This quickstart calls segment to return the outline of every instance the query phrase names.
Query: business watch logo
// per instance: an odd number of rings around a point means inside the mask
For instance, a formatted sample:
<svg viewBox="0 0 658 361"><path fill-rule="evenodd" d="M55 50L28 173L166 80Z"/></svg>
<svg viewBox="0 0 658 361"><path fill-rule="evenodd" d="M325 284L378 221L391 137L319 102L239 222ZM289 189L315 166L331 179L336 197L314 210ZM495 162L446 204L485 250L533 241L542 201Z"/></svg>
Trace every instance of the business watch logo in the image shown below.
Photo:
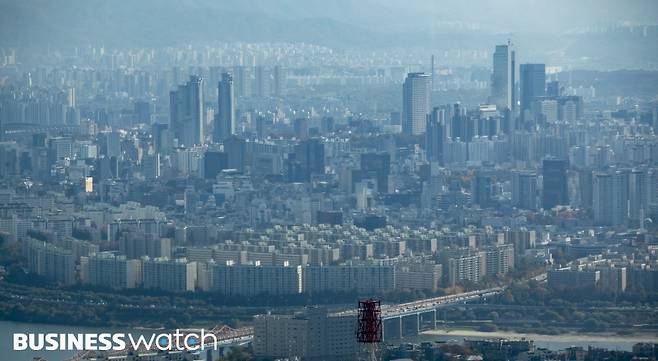
<svg viewBox="0 0 658 361"><path fill-rule="evenodd" d="M30 350L37 351L53 351L57 350L68 351L126 351L130 349L137 351L141 350L182 351L195 351L210 348L216 349L218 342L217 337L212 333L207 333L202 329L200 333L186 332L177 329L172 333L165 333L146 335L135 335L128 333L78 333L74 334L68 333L13 333L13 350L18 351Z"/></svg>

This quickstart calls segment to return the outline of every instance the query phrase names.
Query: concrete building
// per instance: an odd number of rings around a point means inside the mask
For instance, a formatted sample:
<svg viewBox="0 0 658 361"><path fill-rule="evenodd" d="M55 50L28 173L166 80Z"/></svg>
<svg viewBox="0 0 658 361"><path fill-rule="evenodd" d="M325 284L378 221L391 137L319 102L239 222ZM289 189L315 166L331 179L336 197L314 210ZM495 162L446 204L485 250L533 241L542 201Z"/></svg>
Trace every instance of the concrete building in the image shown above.
<svg viewBox="0 0 658 361"><path fill-rule="evenodd" d="M492 276L502 275L507 273L514 268L515 262L514 246L510 244L504 244L483 248L482 252L484 256L485 265L484 270L484 274L488 276Z"/></svg>
<svg viewBox="0 0 658 361"><path fill-rule="evenodd" d="M75 283L75 260L71 251L61 248L49 243L30 238L23 242L22 252L27 261L27 268L29 272L43 277L53 282L68 285Z"/></svg>
<svg viewBox="0 0 658 361"><path fill-rule="evenodd" d="M402 262L395 265L395 289L418 290L428 290L434 292L441 286L442 270L443 266L441 264L413 262Z"/></svg>
<svg viewBox="0 0 658 361"><path fill-rule="evenodd" d="M300 314L292 315L257 315L254 320L254 338L253 345L255 357L299 359L313 361L349 360L354 359L358 348L355 335L356 325L356 317L352 315L343 316L329 315L325 309L315 308Z"/></svg>
<svg viewBox="0 0 658 361"><path fill-rule="evenodd" d="M596 270L576 270L567 268L565 269L550 270L548 273L548 285L552 288L565 288L588 287L598 287L601 276L600 271Z"/></svg>
<svg viewBox="0 0 658 361"><path fill-rule="evenodd" d="M143 287L147 289L159 289L172 292L177 292L194 291L197 277L196 262L189 262L184 258L173 260L164 257L152 259L145 257L143 261Z"/></svg>
<svg viewBox="0 0 658 361"><path fill-rule="evenodd" d="M477 252L473 253L466 253L448 258L444 265L446 277L449 286L453 286L464 281L468 281L477 283L485 273L484 266L484 254Z"/></svg>
<svg viewBox="0 0 658 361"><path fill-rule="evenodd" d="M301 266L262 266L258 264L246 265L237 265L230 262L226 265L215 264L208 268L211 273L211 289L229 296L283 295L292 295L302 293L302 270Z"/></svg>
<svg viewBox="0 0 658 361"><path fill-rule="evenodd" d="M122 255L116 255L111 252L100 252L89 256L80 258L80 276L82 283L118 289L130 288L134 288L141 285L142 277L142 264L140 259L128 259Z"/></svg>
<svg viewBox="0 0 658 361"><path fill-rule="evenodd" d="M599 286L604 289L616 292L622 292L626 291L627 285L627 271L626 267L620 267L609 266L605 267L597 267L597 270L600 271L600 282Z"/></svg>
<svg viewBox="0 0 658 361"><path fill-rule="evenodd" d="M351 265L340 265L338 266L312 266L303 268L303 289L304 293L344 292L356 292L360 294L382 292L391 290L395 288L394 266L383 266L375 265L371 266Z"/></svg>

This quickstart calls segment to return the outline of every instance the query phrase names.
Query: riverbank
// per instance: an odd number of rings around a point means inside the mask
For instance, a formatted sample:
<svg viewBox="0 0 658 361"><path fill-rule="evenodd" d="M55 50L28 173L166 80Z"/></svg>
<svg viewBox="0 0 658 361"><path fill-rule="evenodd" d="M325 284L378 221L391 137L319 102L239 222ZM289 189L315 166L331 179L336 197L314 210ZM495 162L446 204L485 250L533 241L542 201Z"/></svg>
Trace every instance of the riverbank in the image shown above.
<svg viewBox="0 0 658 361"><path fill-rule="evenodd" d="M555 335L547 335L543 334L503 331L488 332L460 329L443 329L441 330L431 330L423 332L422 335L431 336L439 336L444 337L448 336L458 338L498 338L519 339L523 338L548 342L568 343L573 342L574 344L591 343L640 343L644 342L649 343L658 343L658 336L651 334L620 335L609 333L593 333L589 334L575 333L570 333Z"/></svg>

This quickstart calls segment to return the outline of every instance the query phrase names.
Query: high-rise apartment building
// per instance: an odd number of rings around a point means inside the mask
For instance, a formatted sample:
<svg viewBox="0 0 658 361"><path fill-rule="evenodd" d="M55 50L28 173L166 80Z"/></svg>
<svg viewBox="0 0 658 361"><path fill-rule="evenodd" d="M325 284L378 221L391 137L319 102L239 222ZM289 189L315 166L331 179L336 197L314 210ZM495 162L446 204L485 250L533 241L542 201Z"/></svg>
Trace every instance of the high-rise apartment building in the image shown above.
<svg viewBox="0 0 658 361"><path fill-rule="evenodd" d="M278 295L292 295L302 293L302 266L264 266L256 264L246 265L231 265L215 265L208 270L211 272L211 289L219 292L224 295L237 296Z"/></svg>
<svg viewBox="0 0 658 361"><path fill-rule="evenodd" d="M394 289L395 285L394 267L390 266L368 265L340 265L338 266L312 266L303 268L303 290L305 293L318 294L329 292L348 292L352 291L362 294L376 293L388 291Z"/></svg>
<svg viewBox="0 0 658 361"><path fill-rule="evenodd" d="M189 262L184 258L172 260L165 258L156 258L154 259L145 259L143 263L143 287L147 289L158 289L173 292L177 292L194 291L197 278L197 262Z"/></svg>
<svg viewBox="0 0 658 361"><path fill-rule="evenodd" d="M75 283L75 261L72 251L58 247L53 244L30 238L23 242L22 248L23 254L27 262L27 268L30 272L44 277L53 282L68 285Z"/></svg>
<svg viewBox="0 0 658 361"><path fill-rule="evenodd" d="M116 255L111 252L99 252L86 257L80 257L80 271L82 283L118 289L130 288L134 288L141 284L142 271L141 260L137 259L129 259L124 255Z"/></svg>
<svg viewBox="0 0 658 361"><path fill-rule="evenodd" d="M261 97L266 97L270 96L271 90L271 82L272 74L270 68L261 65L255 67L255 84L254 91L256 96Z"/></svg>
<svg viewBox="0 0 658 361"><path fill-rule="evenodd" d="M279 65L274 67L274 76L273 74L274 85L273 87L274 95L278 97L282 97L286 95L287 87L287 69L286 69Z"/></svg>
<svg viewBox="0 0 658 361"><path fill-rule="evenodd" d="M249 67L241 66L235 66L232 70L233 77L235 90L235 96L242 98L247 97L251 97L252 93L252 79L251 77L252 73Z"/></svg>

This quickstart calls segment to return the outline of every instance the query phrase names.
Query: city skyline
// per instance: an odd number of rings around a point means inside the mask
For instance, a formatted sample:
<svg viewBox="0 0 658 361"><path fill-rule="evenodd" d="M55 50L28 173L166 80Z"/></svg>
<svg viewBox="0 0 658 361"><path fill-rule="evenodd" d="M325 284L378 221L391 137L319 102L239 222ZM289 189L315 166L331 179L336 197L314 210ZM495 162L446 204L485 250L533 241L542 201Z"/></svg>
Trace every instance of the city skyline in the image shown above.
<svg viewBox="0 0 658 361"><path fill-rule="evenodd" d="M629 5L609 0L522 2L518 0L460 2L419 0L304 2L299 0L195 1L4 1L0 1L0 318L1 357L17 361L97 361L396 360L435 361L474 359L527 361L658 359L658 122L658 21L655 2L640 0ZM140 347L124 342L140 335L146 342Z"/></svg>

